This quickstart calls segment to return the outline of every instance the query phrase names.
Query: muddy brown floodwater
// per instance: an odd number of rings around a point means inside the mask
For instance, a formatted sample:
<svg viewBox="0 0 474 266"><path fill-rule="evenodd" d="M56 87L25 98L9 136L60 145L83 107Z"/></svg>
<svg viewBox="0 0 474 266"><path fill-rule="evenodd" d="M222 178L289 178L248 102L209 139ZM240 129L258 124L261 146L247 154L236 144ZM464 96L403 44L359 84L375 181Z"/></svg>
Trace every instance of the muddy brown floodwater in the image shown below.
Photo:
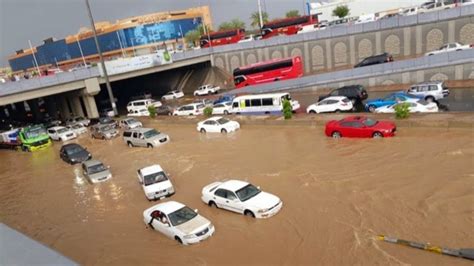
<svg viewBox="0 0 474 266"><path fill-rule="evenodd" d="M397 137L378 140L350 139L335 140L325 137L321 127L244 126L238 133L226 135L199 134L193 125L174 125L160 126L156 121L154 126L171 136L171 143L155 149L129 148L118 138L111 141L93 140L84 135L77 141L89 149L94 157L111 166L113 178L103 184L91 185L81 175L78 167L63 163L57 155L61 144L55 143L52 148L32 154L2 150L0 154L0 217L2 222L40 241L82 264L141 265L145 264L204 265L282 264L287 265L384 265L388 264L443 265L471 265L468 261L376 241L373 236L381 234L455 248L474 247L474 205L473 134L472 130L400 128ZM137 181L136 169L158 162L171 174L177 193L170 198L196 208L216 226L216 234L204 242L191 246L181 246L176 242L146 228L142 220L142 211L156 203L147 201ZM210 208L201 202L200 195L203 186L216 180L228 178L247 180L282 198L284 205L280 213L270 219L256 220L237 214Z"/></svg>

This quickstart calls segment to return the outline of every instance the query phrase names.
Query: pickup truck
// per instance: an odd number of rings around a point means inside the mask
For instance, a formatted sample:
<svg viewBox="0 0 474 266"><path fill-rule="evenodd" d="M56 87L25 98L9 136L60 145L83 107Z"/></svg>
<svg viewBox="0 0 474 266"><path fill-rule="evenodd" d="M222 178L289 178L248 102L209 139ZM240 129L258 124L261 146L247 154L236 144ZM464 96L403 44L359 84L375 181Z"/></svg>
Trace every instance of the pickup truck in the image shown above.
<svg viewBox="0 0 474 266"><path fill-rule="evenodd" d="M465 50L470 49L474 47L474 44L468 45L463 45L459 43L455 42L456 43L449 43L444 45L437 50L432 51L428 52L424 55L429 56L448 52Z"/></svg>
<svg viewBox="0 0 474 266"><path fill-rule="evenodd" d="M198 89L193 92L194 96L200 96L212 94L216 94L222 89L218 86L215 86L208 84L206 85L205 85L198 87Z"/></svg>

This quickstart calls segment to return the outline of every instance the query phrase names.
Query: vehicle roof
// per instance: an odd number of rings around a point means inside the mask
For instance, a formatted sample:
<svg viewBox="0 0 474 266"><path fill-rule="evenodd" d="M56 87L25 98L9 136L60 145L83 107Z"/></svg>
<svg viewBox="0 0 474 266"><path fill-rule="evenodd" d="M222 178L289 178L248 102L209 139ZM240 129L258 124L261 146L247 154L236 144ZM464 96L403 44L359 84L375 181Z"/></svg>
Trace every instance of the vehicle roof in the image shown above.
<svg viewBox="0 0 474 266"><path fill-rule="evenodd" d="M267 94L263 94L247 95L239 96L234 98L234 101L244 98L244 99L246 98L251 99L269 97L281 97L288 94L289 96L289 93L269 93Z"/></svg>
<svg viewBox="0 0 474 266"><path fill-rule="evenodd" d="M139 102L142 101L152 101L152 99L148 98L143 98L145 99L141 99L130 101L129 103Z"/></svg>
<svg viewBox="0 0 474 266"><path fill-rule="evenodd" d="M268 60L263 62L259 62L244 66L238 68L236 69L243 70L244 70L255 67L265 65L274 63L289 60L293 60L293 58L298 57L300 56L295 56L293 57L279 58Z"/></svg>
<svg viewBox="0 0 474 266"><path fill-rule="evenodd" d="M361 121L367 119L367 117L365 116L350 116L346 117L340 120L341 121Z"/></svg>
<svg viewBox="0 0 474 266"><path fill-rule="evenodd" d="M140 172L144 175L149 175L149 174L163 171L162 167L160 165L156 164L149 166L139 169Z"/></svg>
<svg viewBox="0 0 474 266"><path fill-rule="evenodd" d="M222 116L215 116L217 117L212 117L205 120L203 122L211 120L214 121L216 121L222 118Z"/></svg>
<svg viewBox="0 0 474 266"><path fill-rule="evenodd" d="M132 118L125 118L121 120L123 121L127 121L132 120L139 121L135 118L131 117Z"/></svg>
<svg viewBox="0 0 474 266"><path fill-rule="evenodd" d="M328 97L322 100L329 100L327 99L338 100L342 100L348 97L344 96L331 96L329 97Z"/></svg>
<svg viewBox="0 0 474 266"><path fill-rule="evenodd" d="M228 189L226 190L234 191L238 190L249 184L248 182L237 180L226 180L228 181L224 181L220 186L219 184L219 188Z"/></svg>
<svg viewBox="0 0 474 266"><path fill-rule="evenodd" d="M80 145L76 143L68 143L70 144L65 144L60 148L64 148L65 149L77 146L83 149L85 148Z"/></svg>
<svg viewBox="0 0 474 266"><path fill-rule="evenodd" d="M146 132L150 130L152 130L155 128L137 128L128 130L126 131L130 131L143 133Z"/></svg>
<svg viewBox="0 0 474 266"><path fill-rule="evenodd" d="M185 205L181 203L174 201L170 201L166 202L155 205L152 207L146 210L146 211L153 210L157 209L166 214L168 214L185 207Z"/></svg>
<svg viewBox="0 0 474 266"><path fill-rule="evenodd" d="M437 84L441 84L445 82L443 81L430 81L426 82L423 82L415 84L414 84L411 86L424 85Z"/></svg>
<svg viewBox="0 0 474 266"><path fill-rule="evenodd" d="M104 164L100 161L95 159L89 159L91 160L84 161L82 164L86 166L87 167L88 167L99 164Z"/></svg>
<svg viewBox="0 0 474 266"><path fill-rule="evenodd" d="M56 126L48 128L48 130L51 129L58 130L59 129L66 128L62 126Z"/></svg>

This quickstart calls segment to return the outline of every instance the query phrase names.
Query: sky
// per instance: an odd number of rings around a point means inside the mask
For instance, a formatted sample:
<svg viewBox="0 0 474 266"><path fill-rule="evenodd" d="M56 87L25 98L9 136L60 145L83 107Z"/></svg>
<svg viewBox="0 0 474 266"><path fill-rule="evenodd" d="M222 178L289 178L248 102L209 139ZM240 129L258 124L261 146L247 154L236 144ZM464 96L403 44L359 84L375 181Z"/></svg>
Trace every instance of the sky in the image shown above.
<svg viewBox="0 0 474 266"><path fill-rule="evenodd" d="M78 32L79 28L90 26L84 0L0 0L0 67L8 66L7 57L15 53L15 51L24 48L28 48L28 39L32 42L33 46L41 44L43 40L52 37L59 39ZM185 9L202 5L210 5L211 13L214 27L225 21L237 18L246 22L247 27L250 27L250 14L257 10L257 0L89 0L95 21L109 21L113 22L118 19L157 12L164 11ZM302 15L306 0L261 0L263 8L269 13L270 19L283 17L288 10L297 9ZM414 0L368 0L364 2L409 2Z"/></svg>

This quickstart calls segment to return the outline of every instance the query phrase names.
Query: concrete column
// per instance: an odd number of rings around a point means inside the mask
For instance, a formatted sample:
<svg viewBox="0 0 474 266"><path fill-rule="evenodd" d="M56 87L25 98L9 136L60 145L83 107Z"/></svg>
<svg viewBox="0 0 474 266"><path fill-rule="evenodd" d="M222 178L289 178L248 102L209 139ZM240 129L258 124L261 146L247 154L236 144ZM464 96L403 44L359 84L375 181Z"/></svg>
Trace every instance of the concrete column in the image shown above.
<svg viewBox="0 0 474 266"><path fill-rule="evenodd" d="M330 39L326 39L325 44L326 42L326 65L327 63L326 69L331 69L332 67L332 52L331 41Z"/></svg>
<svg viewBox="0 0 474 266"><path fill-rule="evenodd" d="M34 100L29 100L27 101L29 106L31 110L32 116L34 122L40 122L44 117L44 116L42 112L40 112L39 104L38 103L38 99L32 99Z"/></svg>
<svg viewBox="0 0 474 266"><path fill-rule="evenodd" d="M381 54L382 52L381 37L381 33L382 32L378 31L376 32L375 33L375 48L376 54Z"/></svg>
<svg viewBox="0 0 474 266"><path fill-rule="evenodd" d="M412 47L411 38L411 28L407 27L406 27L404 28L403 29L403 50L404 48L403 55L406 56L410 56L411 54L411 45Z"/></svg>
<svg viewBox="0 0 474 266"><path fill-rule="evenodd" d="M14 104L15 107L15 111L12 113L15 120L18 120L23 121L27 119L26 115L26 111L24 102L23 101Z"/></svg>
<svg viewBox="0 0 474 266"><path fill-rule="evenodd" d="M311 72L310 65L310 60L312 60L312 55L310 53L309 48L309 44L308 42L304 42L304 49L303 53L304 53L303 59L304 65L305 73L308 74Z"/></svg>
<svg viewBox="0 0 474 266"><path fill-rule="evenodd" d="M456 65L455 67L454 65L455 73L455 80L463 80L464 65Z"/></svg>
<svg viewBox="0 0 474 266"><path fill-rule="evenodd" d="M98 110L96 104L94 96L86 95L81 97L84 103L86 110L88 119L89 118L98 118L99 116Z"/></svg>
<svg viewBox="0 0 474 266"><path fill-rule="evenodd" d="M450 43L455 42L455 25L456 21L454 20L452 20L448 22L448 42Z"/></svg>
<svg viewBox="0 0 474 266"><path fill-rule="evenodd" d="M45 98L44 98L46 105L47 112L51 118L52 117L53 119L57 119L58 114L58 110L57 103L53 97L55 96L50 96Z"/></svg>
<svg viewBox="0 0 474 266"><path fill-rule="evenodd" d="M267 47L265 48L264 49L264 59L265 61L270 60L270 55L269 48Z"/></svg>
<svg viewBox="0 0 474 266"><path fill-rule="evenodd" d="M356 52L355 45L355 36L353 35L352 34L349 38L349 47L350 61L351 65L355 65L356 63L356 59L355 50Z"/></svg>
<svg viewBox="0 0 474 266"><path fill-rule="evenodd" d="M418 25L415 27L416 31L416 54L421 54L423 50L423 45L422 30L422 26Z"/></svg>
<svg viewBox="0 0 474 266"><path fill-rule="evenodd" d="M240 66L243 66L247 65L246 60L245 62L244 52L242 51L241 50L240 55L241 61Z"/></svg>
<svg viewBox="0 0 474 266"><path fill-rule="evenodd" d="M257 52L257 54L258 62L263 61L264 61L264 53L262 49L258 49Z"/></svg>
<svg viewBox="0 0 474 266"><path fill-rule="evenodd" d="M283 56L284 58L288 57L288 47L289 46L285 45L283 47Z"/></svg>
<svg viewBox="0 0 474 266"><path fill-rule="evenodd" d="M231 73L234 71L230 69L230 65L228 55L228 53L226 53L224 54L225 62L225 67L228 72Z"/></svg>
<svg viewBox="0 0 474 266"><path fill-rule="evenodd" d="M403 84L407 84L411 83L410 78L411 77L410 72L405 72L403 73L402 74L402 82Z"/></svg>
<svg viewBox="0 0 474 266"><path fill-rule="evenodd" d="M79 96L73 95L75 96L73 96L69 98L69 102L71 106L73 114L76 116L84 116L84 115L81 104Z"/></svg>
<svg viewBox="0 0 474 266"><path fill-rule="evenodd" d="M65 119L70 118L71 114L71 110L69 108L66 97L64 96L57 96L56 99L59 109L59 118L61 119Z"/></svg>

